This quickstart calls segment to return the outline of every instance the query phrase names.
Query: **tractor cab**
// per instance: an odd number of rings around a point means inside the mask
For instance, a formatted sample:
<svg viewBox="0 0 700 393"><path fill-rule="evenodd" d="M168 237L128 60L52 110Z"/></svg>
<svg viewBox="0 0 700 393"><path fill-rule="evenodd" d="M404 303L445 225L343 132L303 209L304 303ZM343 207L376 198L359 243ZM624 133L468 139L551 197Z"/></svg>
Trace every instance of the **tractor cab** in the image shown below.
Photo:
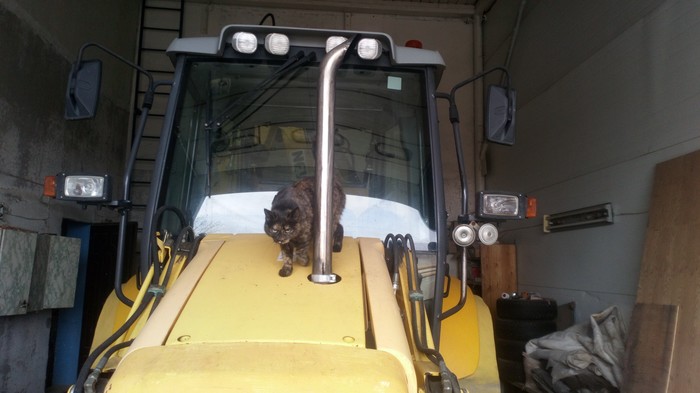
<svg viewBox="0 0 700 393"><path fill-rule="evenodd" d="M154 91L161 85L171 86L144 222L139 273L107 299L95 335L93 350L71 391L144 392L190 390L223 391L363 391L408 392L500 391L489 310L466 286L466 249L458 285L451 285L446 261L448 242L456 241L463 249L475 241L494 242L498 232L487 221L524 217L525 196L510 193L480 194L478 214L468 215L466 181L463 174L463 213L453 234L448 233L437 115L437 99L448 99L456 137L460 136L454 95L435 92L445 64L438 52L396 45L389 36L381 33L239 25L225 26L218 37L177 38L166 52L175 66L174 80L150 83L132 151L136 150ZM296 266L291 277L279 277L279 247L264 232L264 212L281 188L309 175L315 178L314 254L310 266ZM118 208L125 226L130 208L128 179L133 171L133 151L125 172L124 198L116 200L107 195L112 177L62 174L54 179L58 198ZM67 118L86 118L94 114L100 66L84 59L82 49L67 89ZM488 134L498 142L511 144L514 126L514 94L508 86L493 89ZM346 232L341 253L330 252L330 187L337 179L348 197L341 221Z"/></svg>

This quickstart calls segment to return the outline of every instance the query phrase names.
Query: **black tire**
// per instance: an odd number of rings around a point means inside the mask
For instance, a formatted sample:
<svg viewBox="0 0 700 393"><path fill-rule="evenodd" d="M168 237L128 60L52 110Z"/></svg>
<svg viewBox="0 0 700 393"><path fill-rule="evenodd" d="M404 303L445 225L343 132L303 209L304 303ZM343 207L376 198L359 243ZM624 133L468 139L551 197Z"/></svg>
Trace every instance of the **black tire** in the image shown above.
<svg viewBox="0 0 700 393"><path fill-rule="evenodd" d="M520 299L507 299L499 298L497 301L497 314L499 318L521 320L552 320L557 318L557 302L552 299L538 299L534 300Z"/></svg>
<svg viewBox="0 0 700 393"><path fill-rule="evenodd" d="M516 361L499 358L497 358L497 366L500 380L508 382L525 382L525 373L523 363Z"/></svg>
<svg viewBox="0 0 700 393"><path fill-rule="evenodd" d="M495 348L497 357L508 360L521 361L523 360L523 355L527 341L521 341L497 338L495 340Z"/></svg>
<svg viewBox="0 0 700 393"><path fill-rule="evenodd" d="M517 320L496 318L494 322L494 333L496 338L518 341L527 341L534 338L538 338L553 332L557 329L555 321L549 320Z"/></svg>

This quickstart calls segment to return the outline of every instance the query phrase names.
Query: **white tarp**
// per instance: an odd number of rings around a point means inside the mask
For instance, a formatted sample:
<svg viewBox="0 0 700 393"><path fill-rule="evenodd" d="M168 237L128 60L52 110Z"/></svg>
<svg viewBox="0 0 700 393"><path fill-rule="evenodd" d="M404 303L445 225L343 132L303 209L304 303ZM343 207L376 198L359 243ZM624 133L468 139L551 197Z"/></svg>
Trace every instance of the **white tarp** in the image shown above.
<svg viewBox="0 0 700 393"><path fill-rule="evenodd" d="M627 329L623 319L619 314L617 307L613 306L599 313L591 315L588 322L576 325L562 331L558 331L528 342L525 347L526 357L546 361L549 370L554 384L565 378L583 373L592 373L603 378L615 387L619 388L622 383L623 362Z"/></svg>

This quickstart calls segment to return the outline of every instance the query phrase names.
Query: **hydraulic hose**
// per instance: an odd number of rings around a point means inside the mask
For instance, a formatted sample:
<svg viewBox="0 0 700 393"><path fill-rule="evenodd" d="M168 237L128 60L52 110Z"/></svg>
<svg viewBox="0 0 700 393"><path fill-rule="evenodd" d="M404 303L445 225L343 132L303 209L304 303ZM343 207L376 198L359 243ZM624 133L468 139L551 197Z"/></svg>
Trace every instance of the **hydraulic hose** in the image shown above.
<svg viewBox="0 0 700 393"><path fill-rule="evenodd" d="M158 296L153 293L148 292L133 314L128 318L126 322L101 344L90 354L80 370L76 383L73 390L73 393L83 393L84 389L84 385L88 377L91 366L104 351L130 328L138 319L144 311L154 296Z"/></svg>
<svg viewBox="0 0 700 393"><path fill-rule="evenodd" d="M91 353L81 368L76 382L71 393L93 393L95 384L104 366L113 353L131 344L133 340L111 345L127 333L134 324L142 315L153 299L152 310L156 308L164 294L163 285L167 285L175 260L172 256L162 280L158 279L157 272L162 268L158 258L154 259L143 281L144 286L140 289L125 323L120 327ZM175 250L179 250L182 245L190 236L195 236L191 227L184 227L175 242ZM184 266L193 258L197 251L199 244L204 236L200 235L193 239L185 261ZM91 374L90 368L102 353L105 353ZM159 217L166 210L174 208L160 208L156 216ZM184 224L184 215L175 209L179 218Z"/></svg>
<svg viewBox="0 0 700 393"><path fill-rule="evenodd" d="M100 375L102 371L110 357L117 351L127 347L131 345L134 341L133 339L128 341L117 344L108 349L99 362L87 378L84 384L84 386L86 393L96 393L95 386L98 381Z"/></svg>
<svg viewBox="0 0 700 393"><path fill-rule="evenodd" d="M402 235L394 235L390 234L385 239L385 250L390 249L394 269L398 270L401 261L405 256L408 286L408 294L411 306L411 324L413 336L413 340L418 350L424 353L439 368L442 388L443 393L457 392L461 391L457 377L448 368L444 359L438 350L429 348L427 344L427 333L426 326L427 320L423 295L418 284L418 276L415 244L410 234Z"/></svg>

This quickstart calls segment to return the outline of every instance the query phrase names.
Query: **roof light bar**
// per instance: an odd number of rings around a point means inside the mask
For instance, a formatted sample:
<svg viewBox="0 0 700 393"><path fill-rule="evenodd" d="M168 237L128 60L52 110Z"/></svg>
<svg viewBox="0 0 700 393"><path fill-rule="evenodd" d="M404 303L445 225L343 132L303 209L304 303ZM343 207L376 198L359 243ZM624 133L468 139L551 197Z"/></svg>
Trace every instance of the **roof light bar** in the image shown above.
<svg viewBox="0 0 700 393"><path fill-rule="evenodd" d="M382 47L381 43L377 40L372 38L364 38L359 41L357 50L360 58L367 60L376 60L381 56L382 52Z"/></svg>
<svg viewBox="0 0 700 393"><path fill-rule="evenodd" d="M231 39L231 43L233 47L237 52L247 54L251 54L255 52L258 44L256 36L254 34L246 32L236 32Z"/></svg>
<svg viewBox="0 0 700 393"><path fill-rule="evenodd" d="M326 39L326 46L325 48L327 54L329 52L333 49L344 42L347 41L347 37L337 36L332 36Z"/></svg>
<svg viewBox="0 0 700 393"><path fill-rule="evenodd" d="M266 36L265 41L265 48L270 54L277 55L285 55L289 52L290 44L289 38L286 35L277 33L271 33Z"/></svg>

